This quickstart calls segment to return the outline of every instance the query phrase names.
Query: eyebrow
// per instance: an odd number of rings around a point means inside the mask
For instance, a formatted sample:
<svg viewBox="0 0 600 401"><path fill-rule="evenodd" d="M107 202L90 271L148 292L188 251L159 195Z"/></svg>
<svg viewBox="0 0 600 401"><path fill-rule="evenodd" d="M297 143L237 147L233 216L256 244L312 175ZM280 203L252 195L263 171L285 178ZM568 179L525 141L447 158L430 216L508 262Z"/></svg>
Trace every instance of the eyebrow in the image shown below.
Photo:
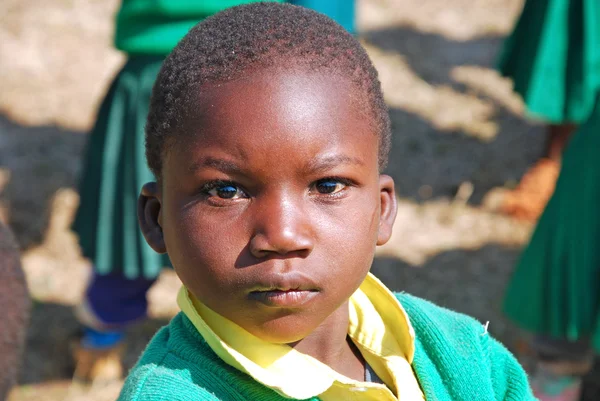
<svg viewBox="0 0 600 401"><path fill-rule="evenodd" d="M319 172L327 170L340 165L346 164L359 165L363 167L364 163L361 159L344 155L332 155L330 156L318 157L312 160L306 165L305 170L309 172ZM230 161L222 159L210 157L207 157L200 161L195 162L190 166L188 170L193 173L203 168L212 168L228 174L240 174L244 171L240 166Z"/></svg>
<svg viewBox="0 0 600 401"><path fill-rule="evenodd" d="M193 173L203 168L212 168L218 170L222 172L231 174L238 173L242 173L242 168L233 162L222 159L215 158L211 157L207 157L200 161L195 162L190 166L188 170Z"/></svg>
<svg viewBox="0 0 600 401"><path fill-rule="evenodd" d="M361 159L344 155L331 155L327 156L316 158L307 164L306 170L312 172L318 172L330 169L339 165L348 164L364 166L364 163Z"/></svg>

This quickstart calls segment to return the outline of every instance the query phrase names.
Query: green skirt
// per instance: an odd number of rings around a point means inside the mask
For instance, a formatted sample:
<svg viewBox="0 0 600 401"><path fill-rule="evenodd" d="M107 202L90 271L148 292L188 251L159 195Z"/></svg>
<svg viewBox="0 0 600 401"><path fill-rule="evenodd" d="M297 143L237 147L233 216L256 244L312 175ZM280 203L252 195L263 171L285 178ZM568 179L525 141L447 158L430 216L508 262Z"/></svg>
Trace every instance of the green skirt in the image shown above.
<svg viewBox="0 0 600 401"><path fill-rule="evenodd" d="M598 157L600 150L600 103L590 118L574 135L564 154L562 168L555 191L540 219L529 244L525 250L508 285L504 306L506 314L523 328L532 332L573 341L591 339L596 350L600 353L600 161Z"/></svg>
<svg viewBox="0 0 600 401"><path fill-rule="evenodd" d="M133 279L141 277L152 279L157 277L163 267L169 265L168 257L154 252L147 244L139 228L137 218L137 199L142 185L155 179L147 166L145 155L145 139L144 130L152 88L164 58L152 56L135 56L130 58L114 80L102 104L89 140L80 185L80 205L72 228L78 235L83 254L92 261L97 274L122 273L127 278Z"/></svg>
<svg viewBox="0 0 600 401"><path fill-rule="evenodd" d="M513 79L515 91L523 97L528 113L545 121L558 124L567 122L582 123L588 120L594 108L596 98L600 88L600 0L527 0L520 18L517 23L513 32L505 42L498 67L501 74Z"/></svg>

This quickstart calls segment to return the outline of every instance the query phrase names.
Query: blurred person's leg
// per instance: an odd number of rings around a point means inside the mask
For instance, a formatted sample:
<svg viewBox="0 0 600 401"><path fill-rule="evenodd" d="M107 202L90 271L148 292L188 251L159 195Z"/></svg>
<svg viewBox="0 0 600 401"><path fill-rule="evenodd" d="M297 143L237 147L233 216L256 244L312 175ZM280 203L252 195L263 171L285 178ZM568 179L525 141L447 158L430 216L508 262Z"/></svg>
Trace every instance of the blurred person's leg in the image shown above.
<svg viewBox="0 0 600 401"><path fill-rule="evenodd" d="M535 338L531 345L538 362L537 369L532 376L532 385L538 397L544 401L577 401L581 389L582 377L591 367L593 353L600 353L600 249L600 168L597 155L600 148L600 100L589 121L582 125L572 137L564 153L562 168L556 184L556 188L541 216L529 243L524 250L507 287L503 310L518 326L534 334Z"/></svg>
<svg viewBox="0 0 600 401"><path fill-rule="evenodd" d="M588 340L571 341L539 335L533 339L531 346L537 358L536 370L531 376L531 383L534 394L541 401L575 401L580 400L583 378L592 368L594 359L594 352Z"/></svg>
<svg viewBox="0 0 600 401"><path fill-rule="evenodd" d="M545 158L559 162L561 161L564 150L565 149L572 134L576 131L577 127L575 124L567 124L555 125L553 124L548 126L545 152L543 156Z"/></svg>
<svg viewBox="0 0 600 401"><path fill-rule="evenodd" d="M21 268L19 252L13 237L8 228L0 220L0 303L1 307L0 318L0 400L4 400L15 383L25 342L30 308L30 300L24 275Z"/></svg>
<svg viewBox="0 0 600 401"><path fill-rule="evenodd" d="M137 198L142 185L155 180L147 165L145 155L145 126L152 88L164 56L137 56L130 57L114 79L103 101L89 139L80 184L80 205L72 228L78 235L83 255L91 261L94 271L84 302L75 309L82 322L84 337L73 347L77 378L88 380L102 379L107 380L121 377L120 360L123 335L122 327L145 316L146 310L146 292L163 267L170 265L167 256L157 254L147 245L138 226L137 217Z"/></svg>
<svg viewBox="0 0 600 401"><path fill-rule="evenodd" d="M524 175L516 188L505 193L501 208L502 212L523 220L535 221L539 218L553 192L560 169L562 154L576 126L572 124L565 124L561 125L551 125L547 126L546 147L543 155Z"/></svg>
<svg viewBox="0 0 600 401"><path fill-rule="evenodd" d="M85 299L76 309L76 313L79 320L88 327L108 332L120 330L125 327L146 317L148 304L147 299L147 292L156 280L143 278L129 279L118 273L114 273L106 275L100 275L94 273L87 289Z"/></svg>
<svg viewBox="0 0 600 401"><path fill-rule="evenodd" d="M83 328L83 333L74 350L76 362L74 378L81 380L111 380L122 377L121 357L126 330L128 326L145 318L147 313L147 292L156 280L142 278L128 279L118 272L107 275L99 275L95 273L88 287L84 301L76 309L76 315Z"/></svg>

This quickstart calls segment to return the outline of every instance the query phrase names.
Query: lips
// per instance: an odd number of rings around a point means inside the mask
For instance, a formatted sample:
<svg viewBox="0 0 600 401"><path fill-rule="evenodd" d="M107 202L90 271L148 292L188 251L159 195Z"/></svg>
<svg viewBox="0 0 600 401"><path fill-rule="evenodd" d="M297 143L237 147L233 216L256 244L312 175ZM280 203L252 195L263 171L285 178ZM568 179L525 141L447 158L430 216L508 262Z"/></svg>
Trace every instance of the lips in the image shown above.
<svg viewBox="0 0 600 401"><path fill-rule="evenodd" d="M257 301L269 307L280 308L297 308L306 304L316 297L319 291L295 290L289 290L285 291L277 290L270 290L268 291L254 291L249 294L249 298L255 301Z"/></svg>
<svg viewBox="0 0 600 401"><path fill-rule="evenodd" d="M292 272L282 274L274 274L261 278L261 283L255 285L248 293L248 298L269 307L282 308L293 308L302 306L309 302L317 296L319 292L318 286L308 277L300 273Z"/></svg>

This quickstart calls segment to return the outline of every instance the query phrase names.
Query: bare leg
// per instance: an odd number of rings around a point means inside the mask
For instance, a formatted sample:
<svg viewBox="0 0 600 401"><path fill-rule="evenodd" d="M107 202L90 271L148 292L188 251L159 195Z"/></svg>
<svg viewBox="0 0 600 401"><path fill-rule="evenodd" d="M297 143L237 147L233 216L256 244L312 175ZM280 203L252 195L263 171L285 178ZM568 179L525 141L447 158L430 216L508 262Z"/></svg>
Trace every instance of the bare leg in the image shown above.
<svg viewBox="0 0 600 401"><path fill-rule="evenodd" d="M572 124L564 124L562 125L549 125L547 131L547 143L543 157L525 173L517 187L505 194L500 208L502 212L523 220L535 221L539 218L554 190L560 169L560 163L563 152L576 126Z"/></svg>
<svg viewBox="0 0 600 401"><path fill-rule="evenodd" d="M564 150L571 136L577 127L575 124L563 124L561 125L549 125L547 129L547 142L544 157L548 158L552 160L560 161Z"/></svg>
<svg viewBox="0 0 600 401"><path fill-rule="evenodd" d="M594 357L592 348L587 340L582 340L574 342L543 336L536 336L531 345L537 357L537 368L530 378L534 395L541 401L576 401L580 399L582 387L582 377L592 369Z"/></svg>

